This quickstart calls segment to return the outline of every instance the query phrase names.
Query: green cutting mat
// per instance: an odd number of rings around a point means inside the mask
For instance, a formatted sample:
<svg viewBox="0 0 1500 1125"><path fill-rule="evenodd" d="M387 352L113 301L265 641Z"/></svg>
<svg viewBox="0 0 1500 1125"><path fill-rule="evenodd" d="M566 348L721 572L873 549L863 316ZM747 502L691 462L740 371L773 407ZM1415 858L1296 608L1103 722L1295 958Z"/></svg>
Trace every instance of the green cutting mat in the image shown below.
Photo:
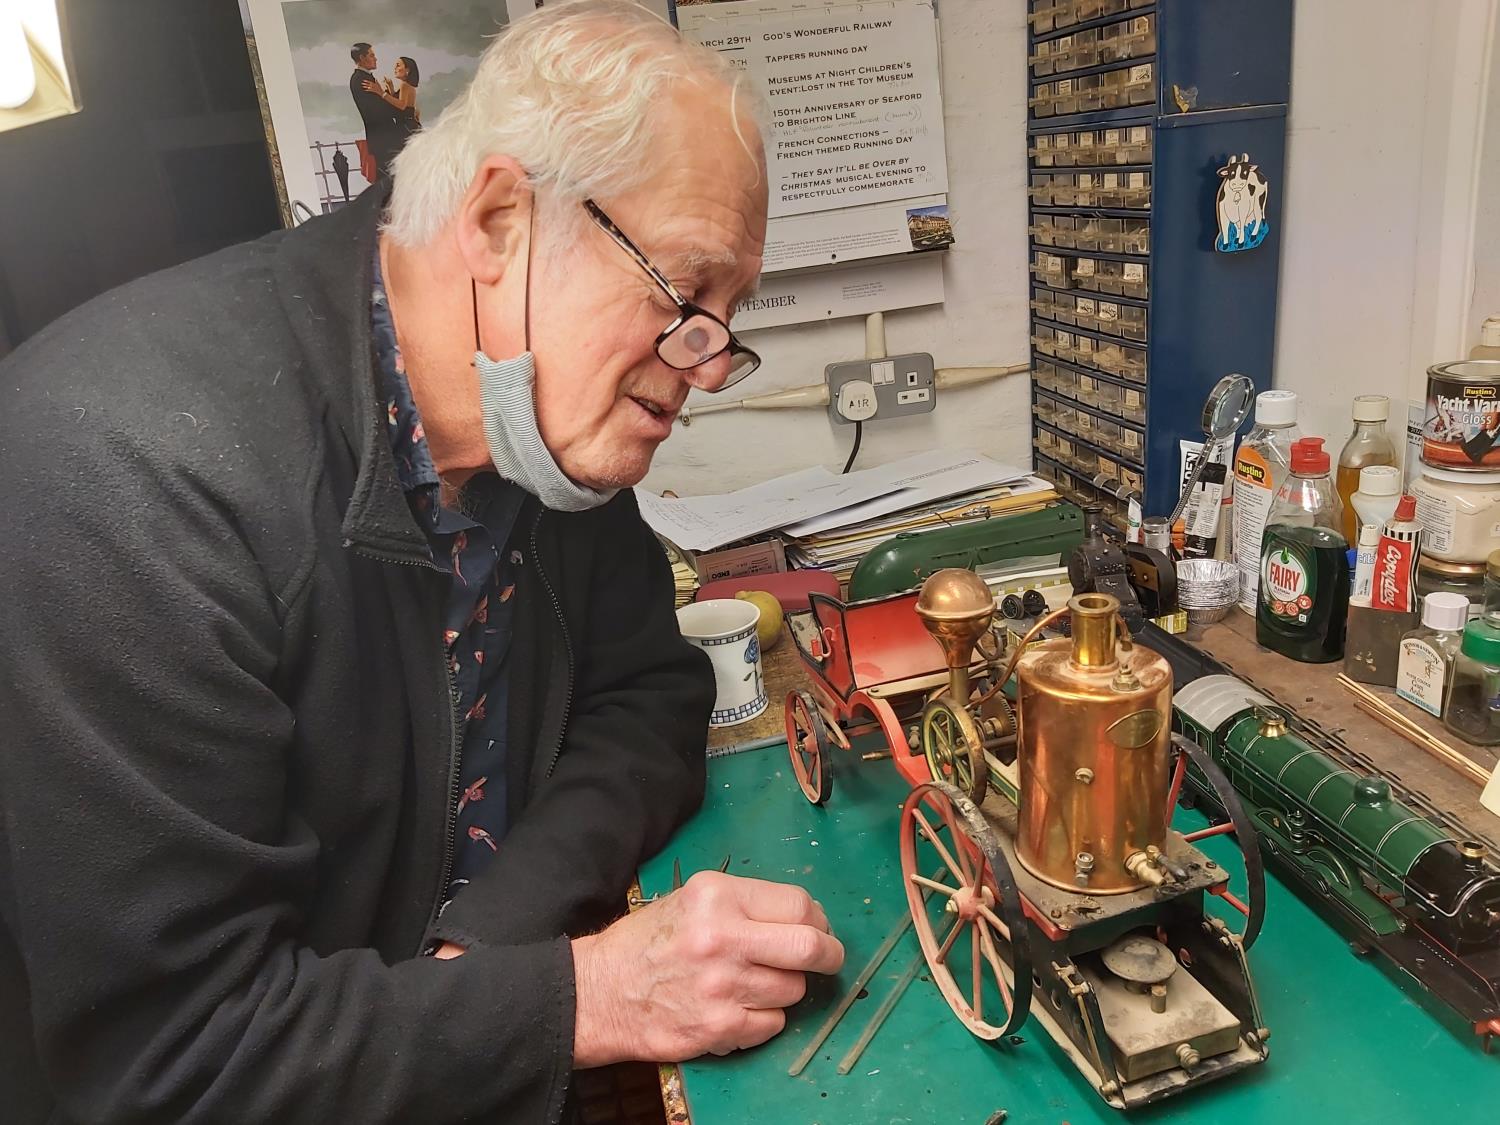
<svg viewBox="0 0 1500 1125"><path fill-rule="evenodd" d="M807 999L790 1012L787 1031L759 1049L683 1065L684 1086L694 1125L750 1122L759 1125L873 1125L883 1123L982 1125L998 1108L1008 1110L1008 1124L1122 1122L1128 1118L1102 1102L1034 1020L1020 1028L1020 1042L998 1048L974 1039L959 1023L922 971L847 1077L835 1073L838 1062L919 949L910 930L801 1076L791 1079L786 1070L905 909L897 852L898 811L907 789L888 761L862 763L854 753L836 752L834 794L825 809L812 808L795 788L784 745L711 760L705 808L640 875L646 895L669 889L673 857L680 858L684 874L718 866L728 852L732 873L802 884L822 903L848 954L838 978L816 978ZM1128 1115L1130 1122L1273 1122L1277 1125L1500 1122L1500 1052L1485 1057L1473 1035L1443 1009L1423 1007L1418 988L1402 989L1375 960L1355 957L1342 938L1271 875L1265 928L1249 957L1271 1035L1269 1060L1260 1066ZM1238 874L1231 844L1217 837L1205 848ZM1197 814L1183 812L1184 828L1202 825Z"/></svg>

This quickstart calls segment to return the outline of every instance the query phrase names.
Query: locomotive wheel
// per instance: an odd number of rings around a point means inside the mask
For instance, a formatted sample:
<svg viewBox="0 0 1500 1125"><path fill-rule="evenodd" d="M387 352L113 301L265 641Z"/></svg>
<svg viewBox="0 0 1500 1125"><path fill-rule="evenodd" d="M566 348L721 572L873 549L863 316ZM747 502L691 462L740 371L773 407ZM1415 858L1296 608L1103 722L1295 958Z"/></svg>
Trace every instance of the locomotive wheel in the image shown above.
<svg viewBox="0 0 1500 1125"><path fill-rule="evenodd" d="M1206 780L1215 800L1227 819L1200 830L1184 834L1184 839L1190 843L1212 836L1232 833L1242 856L1247 885L1247 896L1243 901L1228 890L1227 884L1221 891L1211 891L1245 917L1245 926L1239 937L1246 951L1252 946L1262 927L1265 905L1264 869L1256 831L1245 811L1232 784L1210 753L1182 735L1174 734L1172 738L1173 763L1167 813L1169 828L1190 762Z"/></svg>
<svg viewBox="0 0 1500 1125"><path fill-rule="evenodd" d="M966 708L956 707L945 693L929 701L923 709L920 730L920 743L933 780L945 782L955 786L976 804L983 800L988 780L988 766L984 759L982 735Z"/></svg>
<svg viewBox="0 0 1500 1125"><path fill-rule="evenodd" d="M903 880L915 930L934 982L961 1022L977 1037L993 1042L1015 1032L1028 1016L1032 986L1025 917L1011 871L993 831L976 806L955 785L931 781L914 788L903 805L900 824L900 852ZM922 873L941 871L935 880Z"/></svg>
<svg viewBox="0 0 1500 1125"><path fill-rule="evenodd" d="M831 753L832 745L826 725L812 697L805 691L788 692L785 705L786 736L791 763L797 784L808 801L816 805L823 805L832 793Z"/></svg>

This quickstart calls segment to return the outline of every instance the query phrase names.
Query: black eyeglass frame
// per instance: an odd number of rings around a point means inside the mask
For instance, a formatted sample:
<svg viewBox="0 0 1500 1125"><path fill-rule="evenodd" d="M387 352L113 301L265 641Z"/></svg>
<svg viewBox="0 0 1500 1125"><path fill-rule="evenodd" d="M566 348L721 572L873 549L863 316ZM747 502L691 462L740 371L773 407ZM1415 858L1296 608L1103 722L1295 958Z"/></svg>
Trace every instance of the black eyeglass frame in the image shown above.
<svg viewBox="0 0 1500 1125"><path fill-rule="evenodd" d="M677 306L679 316L656 337L654 348L659 358L674 370L687 371L709 362L728 351L731 358L731 375L711 393L717 393L740 382L756 371L762 362L759 354L741 343L727 323L713 313L682 297L670 281L592 199L585 199L582 204L592 220L651 277L657 285ZM669 337L693 317L703 317L721 326L727 337L726 345L687 367L672 362L662 353L662 346ZM750 366L740 374L733 374L735 357L750 357Z"/></svg>

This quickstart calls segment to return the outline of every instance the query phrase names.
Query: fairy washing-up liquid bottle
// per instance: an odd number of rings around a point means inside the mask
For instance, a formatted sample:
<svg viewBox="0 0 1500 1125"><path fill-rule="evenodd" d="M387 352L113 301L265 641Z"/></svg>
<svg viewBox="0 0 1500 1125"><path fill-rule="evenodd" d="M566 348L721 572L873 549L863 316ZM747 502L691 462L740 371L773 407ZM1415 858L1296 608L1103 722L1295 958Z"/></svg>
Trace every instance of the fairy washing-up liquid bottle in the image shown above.
<svg viewBox="0 0 1500 1125"><path fill-rule="evenodd" d="M1342 506L1330 475L1330 456L1323 448L1324 438L1306 437L1292 444L1290 469L1268 514L1262 545L1259 589L1257 596L1257 642L1295 660L1312 663L1333 662L1342 657L1350 584L1347 556L1348 543L1342 532Z"/></svg>

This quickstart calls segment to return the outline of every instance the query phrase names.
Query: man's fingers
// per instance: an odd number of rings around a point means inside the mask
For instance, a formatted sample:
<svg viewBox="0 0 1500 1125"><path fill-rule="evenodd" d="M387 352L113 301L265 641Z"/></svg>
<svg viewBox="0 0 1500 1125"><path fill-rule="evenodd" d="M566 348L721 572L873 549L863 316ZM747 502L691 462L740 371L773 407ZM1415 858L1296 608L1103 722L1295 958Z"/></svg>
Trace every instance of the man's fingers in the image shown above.
<svg viewBox="0 0 1500 1125"><path fill-rule="evenodd" d="M844 948L838 940L820 928L810 925L791 925L748 921L740 930L741 955L750 963L776 969L831 974L838 971L844 960Z"/></svg>
<svg viewBox="0 0 1500 1125"><path fill-rule="evenodd" d="M749 966L742 970L738 983L737 1002L747 1009L783 1009L798 1003L806 993L806 978L803 972L774 969L761 966Z"/></svg>
<svg viewBox="0 0 1500 1125"><path fill-rule="evenodd" d="M792 885L745 877L725 876L733 880L732 887L747 918L757 922L812 925L828 933L830 927L823 909L803 888Z"/></svg>
<svg viewBox="0 0 1500 1125"><path fill-rule="evenodd" d="M712 1049L714 1055L726 1055L736 1050L757 1046L781 1032L785 1028L786 1019L784 1011L779 1008L744 1011L742 1020L736 1030L732 1040Z"/></svg>

